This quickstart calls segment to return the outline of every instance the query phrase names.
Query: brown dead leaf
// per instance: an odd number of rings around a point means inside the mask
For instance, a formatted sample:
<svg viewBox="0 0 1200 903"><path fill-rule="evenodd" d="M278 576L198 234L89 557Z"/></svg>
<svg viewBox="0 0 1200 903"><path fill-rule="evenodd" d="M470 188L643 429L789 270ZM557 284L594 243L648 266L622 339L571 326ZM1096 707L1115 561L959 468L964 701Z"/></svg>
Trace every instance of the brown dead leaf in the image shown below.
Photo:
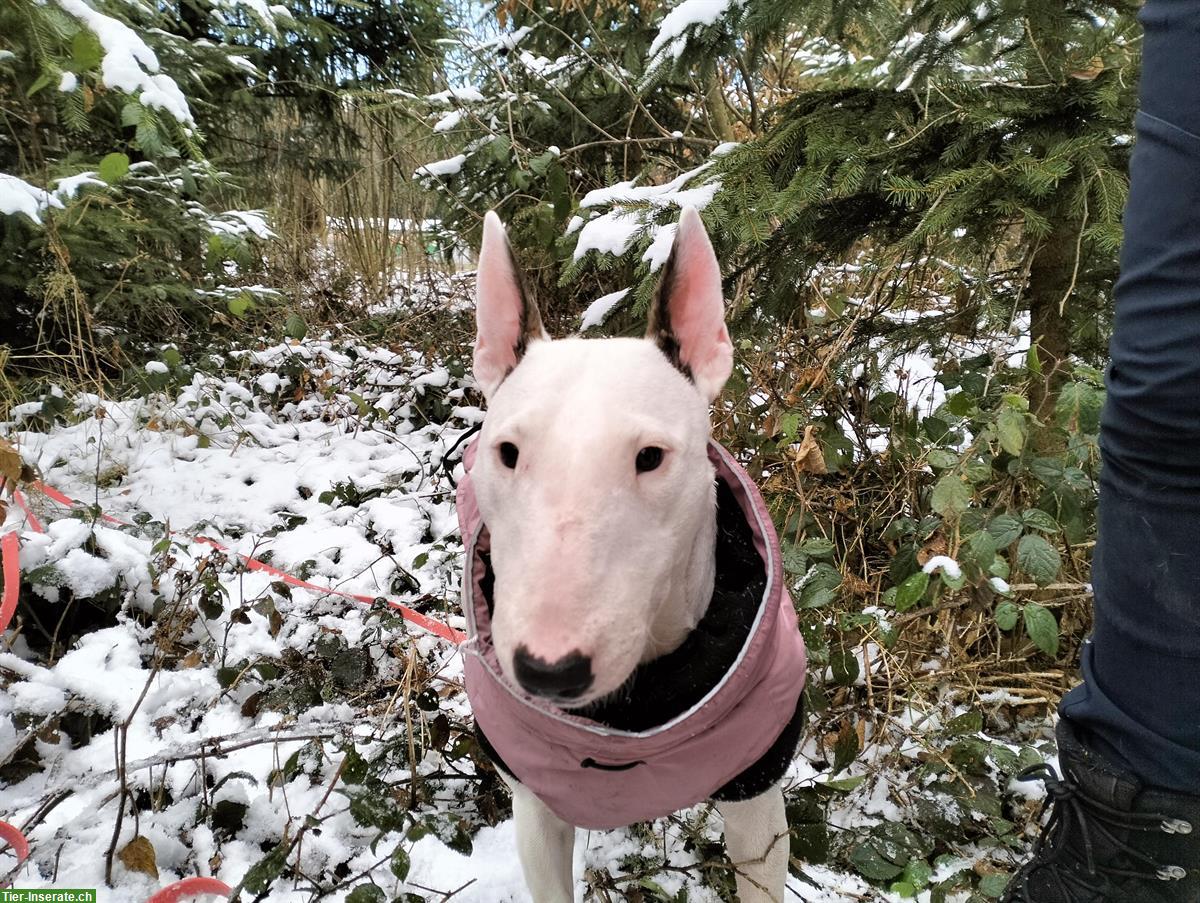
<svg viewBox="0 0 1200 903"><path fill-rule="evenodd" d="M118 854L120 860L128 869L146 874L156 879L160 876L156 864L156 855L153 845L146 837L139 835L132 839Z"/></svg>
<svg viewBox="0 0 1200 903"><path fill-rule="evenodd" d="M1098 77L1106 69L1104 61L1101 56L1095 56L1083 66L1079 69L1070 73L1071 77L1081 80L1090 81Z"/></svg>
<svg viewBox="0 0 1200 903"><path fill-rule="evenodd" d="M14 446L4 439L0 437L0 489L6 489L10 494L16 489L22 473L23 467L21 457Z"/></svg>
<svg viewBox="0 0 1200 903"><path fill-rule="evenodd" d="M787 403L791 406L796 406L805 393L820 388L826 381L827 371L826 367L805 367L798 371L793 385L786 398Z"/></svg>
<svg viewBox="0 0 1200 903"><path fill-rule="evenodd" d="M799 450L795 454L795 467L798 472L803 473L823 474L827 473L827 467L819 445L814 435L814 428L811 424L806 426Z"/></svg>
<svg viewBox="0 0 1200 903"><path fill-rule="evenodd" d="M928 562L930 558L940 555L946 555L948 551L948 547L946 539L941 533L935 533L922 547L917 553L917 561L922 567Z"/></svg>
<svg viewBox="0 0 1200 903"><path fill-rule="evenodd" d="M180 662L180 669L190 669L198 667L202 661L202 656L198 650L191 650Z"/></svg>
<svg viewBox="0 0 1200 903"><path fill-rule="evenodd" d="M842 588L847 590L853 595L859 597L865 597L871 594L872 590L871 585L861 578L854 574L850 573L843 574Z"/></svg>

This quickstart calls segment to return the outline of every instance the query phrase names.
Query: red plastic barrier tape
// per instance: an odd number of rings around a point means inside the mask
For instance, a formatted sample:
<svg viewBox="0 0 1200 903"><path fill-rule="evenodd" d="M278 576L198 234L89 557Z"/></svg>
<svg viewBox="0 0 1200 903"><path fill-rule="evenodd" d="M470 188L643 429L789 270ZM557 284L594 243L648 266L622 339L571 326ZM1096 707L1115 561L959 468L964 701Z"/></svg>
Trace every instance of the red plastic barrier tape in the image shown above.
<svg viewBox="0 0 1200 903"><path fill-rule="evenodd" d="M6 630L15 613L18 600L20 578L19 571L19 544L17 531L11 531L0 537L0 562L3 568L3 586L0 592L0 632Z"/></svg>
<svg viewBox="0 0 1200 903"><path fill-rule="evenodd" d="M13 491L13 497L15 502L22 510L26 518L27 524L32 531L38 533L44 533L45 531L39 520L31 509L20 491Z"/></svg>
<svg viewBox="0 0 1200 903"><path fill-rule="evenodd" d="M266 563L234 551L222 544L206 537L191 537L192 540L239 557L249 569L267 573L290 585L323 594L328 594L366 604L374 604L374 597L346 592L300 579ZM456 645L465 641L465 634L436 619L432 618L398 602L388 601L388 605L406 620ZM68 507L74 507L81 503L42 483L34 483L33 486L53 500ZM109 522L128 526L125 522L103 513L102 518Z"/></svg>
<svg viewBox="0 0 1200 903"><path fill-rule="evenodd" d="M18 867L29 857L29 845L22 832L8 822L0 821L0 839L9 845L16 855Z"/></svg>
<svg viewBox="0 0 1200 903"><path fill-rule="evenodd" d="M51 487L41 482L30 483L31 487L39 491L56 502L68 507L75 507L86 504L80 501L71 498ZM100 517L107 522L119 525L130 526L126 522L102 512Z"/></svg>
<svg viewBox="0 0 1200 903"><path fill-rule="evenodd" d="M201 894L218 895L227 898L233 890L226 884L212 877L191 877L174 883L157 891L146 903L178 903L182 900Z"/></svg>

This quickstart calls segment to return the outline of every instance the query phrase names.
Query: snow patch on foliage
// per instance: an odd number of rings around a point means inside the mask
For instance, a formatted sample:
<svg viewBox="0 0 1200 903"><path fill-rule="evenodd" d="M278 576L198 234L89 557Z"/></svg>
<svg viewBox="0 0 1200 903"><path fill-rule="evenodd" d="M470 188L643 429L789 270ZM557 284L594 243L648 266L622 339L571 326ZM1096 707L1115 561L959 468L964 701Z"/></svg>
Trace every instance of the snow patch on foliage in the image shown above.
<svg viewBox="0 0 1200 903"><path fill-rule="evenodd" d="M432 177L455 175L459 173L466 161L466 154L459 154L449 158L420 166L414 173L414 178L425 176Z"/></svg>
<svg viewBox="0 0 1200 903"><path fill-rule="evenodd" d="M454 110L442 116L432 129L436 133L441 133L449 131L457 127L463 118L462 111Z"/></svg>
<svg viewBox="0 0 1200 903"><path fill-rule="evenodd" d="M37 187L15 176L0 173L0 214L11 215L21 213L37 224L41 224L41 214L49 208L64 209L63 201L73 198L83 186L92 185L106 188L106 183L95 178L96 172L86 171L75 175L57 179L55 190L49 191Z"/></svg>
<svg viewBox="0 0 1200 903"><path fill-rule="evenodd" d="M661 185L636 186L634 179L591 191L580 201L580 209L587 210L610 205L612 210L583 222L573 254L575 260L581 260L587 252L593 250L618 256L626 252L637 236L647 236L652 240L642 259L650 264L651 272L656 271L668 258L676 224L659 225L654 220L657 213L673 206L680 208L691 206L701 211L711 202L720 188L720 181L713 180L690 188L685 186L713 165L707 162ZM566 233L571 234L579 226L573 218Z"/></svg>
<svg viewBox="0 0 1200 903"><path fill-rule="evenodd" d="M163 110L184 125L195 125L186 98L174 80L165 74L158 74L160 66L156 54L134 30L122 22L96 10L84 0L53 0L67 13L80 21L96 36L105 52L101 65L102 80L106 86L136 96L144 106Z"/></svg>
<svg viewBox="0 0 1200 903"><path fill-rule="evenodd" d="M585 311L581 319L580 332L584 331L597 326L602 325L612 311L629 293L629 289L625 289L604 295L592 302Z"/></svg>
<svg viewBox="0 0 1200 903"><path fill-rule="evenodd" d="M11 215L20 212L36 223L41 224L40 213L48 207L63 207L62 203L49 192L32 185L17 177L0 173L0 213Z"/></svg>
<svg viewBox="0 0 1200 903"><path fill-rule="evenodd" d="M743 0L683 0L666 15L660 25L659 30L649 49L649 55L652 59L663 53L673 58L678 58L685 47L687 33L699 27L714 25L728 14L731 10L740 8Z"/></svg>
<svg viewBox="0 0 1200 903"><path fill-rule="evenodd" d="M960 565L952 558L942 555L935 555L930 558L923 567L924 574L932 574L936 571L940 571L950 578L956 580L962 578L962 573Z"/></svg>
<svg viewBox="0 0 1200 903"><path fill-rule="evenodd" d="M267 224L265 210L247 211L230 210L217 216L208 218L206 222L212 233L239 236L251 234L260 239L266 240L272 238L276 235Z"/></svg>
<svg viewBox="0 0 1200 903"><path fill-rule="evenodd" d="M426 95L428 101L441 104L448 104L453 100L463 103L481 102L485 100L484 95L476 88L468 86L466 87L452 87L440 92Z"/></svg>

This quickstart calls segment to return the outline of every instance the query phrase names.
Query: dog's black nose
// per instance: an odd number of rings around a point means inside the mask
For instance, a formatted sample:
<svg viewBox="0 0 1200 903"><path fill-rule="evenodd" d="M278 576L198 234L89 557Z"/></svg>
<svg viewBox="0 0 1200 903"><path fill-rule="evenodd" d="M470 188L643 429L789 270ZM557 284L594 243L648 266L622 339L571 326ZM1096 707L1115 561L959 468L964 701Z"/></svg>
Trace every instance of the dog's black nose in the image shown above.
<svg viewBox="0 0 1200 903"><path fill-rule="evenodd" d="M547 662L533 655L522 645L517 648L514 655L514 670L517 681L529 694L558 699L574 699L583 694L593 683L590 657L574 651L554 662Z"/></svg>

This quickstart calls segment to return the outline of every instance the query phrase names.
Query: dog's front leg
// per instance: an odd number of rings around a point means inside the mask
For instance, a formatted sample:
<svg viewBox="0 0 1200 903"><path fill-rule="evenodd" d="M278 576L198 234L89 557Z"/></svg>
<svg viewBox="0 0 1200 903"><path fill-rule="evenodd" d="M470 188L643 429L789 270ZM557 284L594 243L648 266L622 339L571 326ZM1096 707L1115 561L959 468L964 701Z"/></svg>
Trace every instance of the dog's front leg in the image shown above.
<svg viewBox="0 0 1200 903"><path fill-rule="evenodd" d="M741 903L783 903L790 847L784 800L780 786L776 785L759 796L743 801L717 801L716 806L725 821L725 839L728 855L734 866L738 896Z"/></svg>
<svg viewBox="0 0 1200 903"><path fill-rule="evenodd" d="M525 879L534 903L574 903L573 865L574 827L563 821L524 785L505 776L512 792L517 848Z"/></svg>

